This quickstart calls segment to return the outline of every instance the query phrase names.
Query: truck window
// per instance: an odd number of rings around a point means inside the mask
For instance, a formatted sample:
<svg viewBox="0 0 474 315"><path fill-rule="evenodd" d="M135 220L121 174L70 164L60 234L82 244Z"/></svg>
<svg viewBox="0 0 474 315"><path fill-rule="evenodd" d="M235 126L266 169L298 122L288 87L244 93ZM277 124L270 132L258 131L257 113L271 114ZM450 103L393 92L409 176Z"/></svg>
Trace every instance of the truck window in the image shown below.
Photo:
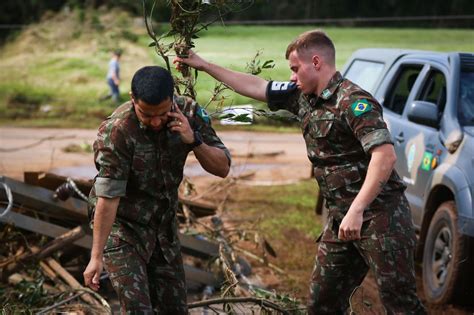
<svg viewBox="0 0 474 315"><path fill-rule="evenodd" d="M421 91L415 100L420 100L430 102L436 104L438 108L439 118L441 118L445 107L446 101L446 80L444 75L441 71L433 70L428 75L426 80L423 84Z"/></svg>
<svg viewBox="0 0 474 315"><path fill-rule="evenodd" d="M361 87L362 88L372 94L375 92L376 84L378 81L384 67L384 63L355 59L349 67L345 75L345 77Z"/></svg>
<svg viewBox="0 0 474 315"><path fill-rule="evenodd" d="M383 106L398 114L402 114L404 108L413 86L418 76L422 69L422 66L415 66L412 65L408 66L402 66L395 79L392 83L392 87L388 91Z"/></svg>
<svg viewBox="0 0 474 315"><path fill-rule="evenodd" d="M458 117L461 125L466 126L474 126L474 72L461 72L460 81L459 101L458 112Z"/></svg>

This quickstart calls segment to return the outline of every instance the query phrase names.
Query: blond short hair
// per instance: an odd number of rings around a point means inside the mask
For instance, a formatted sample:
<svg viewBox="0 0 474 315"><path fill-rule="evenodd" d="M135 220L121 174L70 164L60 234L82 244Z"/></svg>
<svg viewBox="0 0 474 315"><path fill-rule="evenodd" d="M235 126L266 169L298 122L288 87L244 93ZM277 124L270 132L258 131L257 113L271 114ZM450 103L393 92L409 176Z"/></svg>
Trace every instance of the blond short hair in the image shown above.
<svg viewBox="0 0 474 315"><path fill-rule="evenodd" d="M290 54L295 51L299 54L304 54L312 50L316 50L321 57L325 60L325 62L331 65L335 65L335 47L331 39L327 35L326 33L320 30L311 30L301 34L288 45L285 56L287 60Z"/></svg>

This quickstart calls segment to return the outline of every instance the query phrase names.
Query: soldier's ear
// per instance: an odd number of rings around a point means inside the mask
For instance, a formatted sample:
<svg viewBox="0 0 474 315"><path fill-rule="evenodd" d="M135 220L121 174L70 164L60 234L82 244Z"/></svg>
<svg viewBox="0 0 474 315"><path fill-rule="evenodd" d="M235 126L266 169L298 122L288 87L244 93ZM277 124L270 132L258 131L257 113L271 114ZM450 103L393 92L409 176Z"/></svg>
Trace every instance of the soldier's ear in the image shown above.
<svg viewBox="0 0 474 315"><path fill-rule="evenodd" d="M316 70L319 70L321 66L321 58L317 55L313 55L312 60L313 65Z"/></svg>

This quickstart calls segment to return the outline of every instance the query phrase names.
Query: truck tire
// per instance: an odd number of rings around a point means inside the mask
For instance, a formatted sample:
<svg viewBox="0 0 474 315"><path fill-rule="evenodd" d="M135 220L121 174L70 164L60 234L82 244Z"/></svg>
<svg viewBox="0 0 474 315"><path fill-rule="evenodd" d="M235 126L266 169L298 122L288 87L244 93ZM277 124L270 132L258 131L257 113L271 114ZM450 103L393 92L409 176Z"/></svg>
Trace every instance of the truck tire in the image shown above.
<svg viewBox="0 0 474 315"><path fill-rule="evenodd" d="M469 238L458 231L457 224L457 215L456 206L453 201L448 201L441 204L436 211L431 221L425 242L423 254L423 287L426 298L429 303L438 304L445 304L451 302L458 302L463 303L466 299L467 284L465 280L469 279L470 270L468 257L469 253Z"/></svg>

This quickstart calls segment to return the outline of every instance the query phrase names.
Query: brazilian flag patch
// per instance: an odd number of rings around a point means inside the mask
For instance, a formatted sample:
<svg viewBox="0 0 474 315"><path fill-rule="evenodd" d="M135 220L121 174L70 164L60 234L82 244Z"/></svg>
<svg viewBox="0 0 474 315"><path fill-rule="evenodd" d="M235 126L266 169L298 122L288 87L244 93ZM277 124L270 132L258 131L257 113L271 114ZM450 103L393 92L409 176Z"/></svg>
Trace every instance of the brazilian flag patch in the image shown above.
<svg viewBox="0 0 474 315"><path fill-rule="evenodd" d="M207 124L211 123L210 122L210 118L206 111L200 107L198 107L196 114Z"/></svg>
<svg viewBox="0 0 474 315"><path fill-rule="evenodd" d="M433 154L429 152L425 152L423 156L422 165L421 164L421 169L425 171L429 171L433 168L432 167Z"/></svg>
<svg viewBox="0 0 474 315"><path fill-rule="evenodd" d="M369 112L373 109L372 108L371 104L368 103L367 99L363 99L355 102L351 105L352 110L355 116L358 117L365 113Z"/></svg>

